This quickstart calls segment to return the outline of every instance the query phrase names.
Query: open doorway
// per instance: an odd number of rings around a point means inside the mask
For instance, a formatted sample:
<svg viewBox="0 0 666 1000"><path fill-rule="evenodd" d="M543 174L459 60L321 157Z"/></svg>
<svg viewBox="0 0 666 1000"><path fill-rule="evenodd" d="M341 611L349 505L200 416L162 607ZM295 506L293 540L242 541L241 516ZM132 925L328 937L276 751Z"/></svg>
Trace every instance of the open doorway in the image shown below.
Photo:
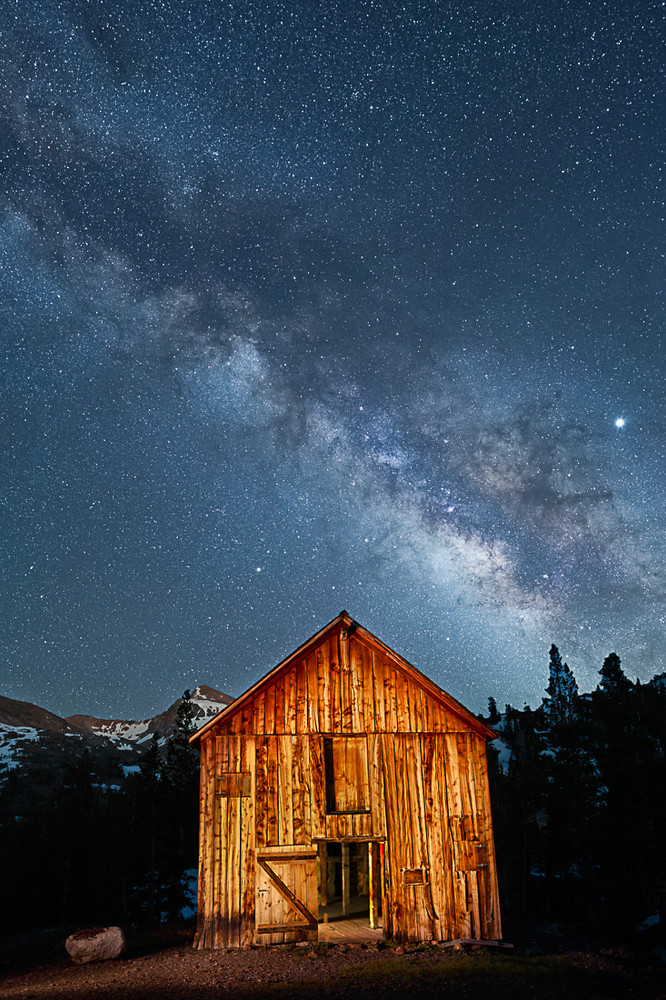
<svg viewBox="0 0 666 1000"><path fill-rule="evenodd" d="M383 844L376 841L328 841L318 845L318 916L320 941L369 940L381 939L383 935L382 922L382 898Z"/></svg>

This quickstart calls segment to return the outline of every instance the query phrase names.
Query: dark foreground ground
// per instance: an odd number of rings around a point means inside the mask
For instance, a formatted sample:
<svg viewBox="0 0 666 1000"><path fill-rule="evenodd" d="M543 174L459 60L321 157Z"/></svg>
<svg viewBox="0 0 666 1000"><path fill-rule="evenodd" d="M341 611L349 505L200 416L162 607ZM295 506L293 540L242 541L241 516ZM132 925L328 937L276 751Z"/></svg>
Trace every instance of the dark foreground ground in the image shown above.
<svg viewBox="0 0 666 1000"><path fill-rule="evenodd" d="M213 1000L230 997L246 1000L262 998L316 1000L347 998L403 998L409 1000L502 1000L619 1000L625 998L666 999L666 967L623 956L577 951L548 955L525 955L516 950L485 949L456 951L430 946L408 948L401 955L392 947L353 945L280 946L232 952L193 951L189 944L191 935L174 938L131 942L127 954L117 960L81 966L71 964L60 941L47 955L13 954L0 979L0 998L41 998L48 1000L124 1000Z"/></svg>

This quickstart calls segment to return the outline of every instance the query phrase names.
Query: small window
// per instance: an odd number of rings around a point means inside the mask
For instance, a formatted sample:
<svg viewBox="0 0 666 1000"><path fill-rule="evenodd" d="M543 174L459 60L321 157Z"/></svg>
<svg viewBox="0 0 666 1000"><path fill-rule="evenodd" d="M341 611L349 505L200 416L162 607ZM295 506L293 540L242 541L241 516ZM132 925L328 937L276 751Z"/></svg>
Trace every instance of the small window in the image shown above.
<svg viewBox="0 0 666 1000"><path fill-rule="evenodd" d="M324 737L324 754L326 785L326 810L328 814L342 813L370 812L367 752L367 742L365 737Z"/></svg>

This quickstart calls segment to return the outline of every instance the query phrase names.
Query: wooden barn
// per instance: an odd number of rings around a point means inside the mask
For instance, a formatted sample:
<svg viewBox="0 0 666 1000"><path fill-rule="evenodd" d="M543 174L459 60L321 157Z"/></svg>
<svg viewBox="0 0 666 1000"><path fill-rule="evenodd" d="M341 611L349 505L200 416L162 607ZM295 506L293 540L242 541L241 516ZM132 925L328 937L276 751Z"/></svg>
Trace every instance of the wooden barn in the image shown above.
<svg viewBox="0 0 666 1000"><path fill-rule="evenodd" d="M501 930L486 759L486 741L497 737L493 731L344 611L192 736L201 749L199 899L195 947L235 947L317 939L322 923L352 915L395 941L500 940Z"/></svg>

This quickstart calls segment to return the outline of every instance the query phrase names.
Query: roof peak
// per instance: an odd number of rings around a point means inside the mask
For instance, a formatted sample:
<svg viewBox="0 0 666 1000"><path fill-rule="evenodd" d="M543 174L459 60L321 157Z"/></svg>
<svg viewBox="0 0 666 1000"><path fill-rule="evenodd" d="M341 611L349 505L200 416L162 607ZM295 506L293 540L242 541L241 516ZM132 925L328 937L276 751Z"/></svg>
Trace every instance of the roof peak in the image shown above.
<svg viewBox="0 0 666 1000"><path fill-rule="evenodd" d="M481 735L488 739L498 738L493 730L479 719L456 699L450 695L398 653L380 639L368 629L361 625L344 609L339 614L282 660L253 684L230 705L209 721L191 737L191 741L196 741L219 720L240 709L244 703L266 684L271 682L280 672L287 669L295 660L306 654L307 650L323 640L333 630L340 626L341 638L345 640L351 635L373 645L390 659L399 670L412 676L414 680L452 711L460 716ZM343 622L348 623L343 629Z"/></svg>

